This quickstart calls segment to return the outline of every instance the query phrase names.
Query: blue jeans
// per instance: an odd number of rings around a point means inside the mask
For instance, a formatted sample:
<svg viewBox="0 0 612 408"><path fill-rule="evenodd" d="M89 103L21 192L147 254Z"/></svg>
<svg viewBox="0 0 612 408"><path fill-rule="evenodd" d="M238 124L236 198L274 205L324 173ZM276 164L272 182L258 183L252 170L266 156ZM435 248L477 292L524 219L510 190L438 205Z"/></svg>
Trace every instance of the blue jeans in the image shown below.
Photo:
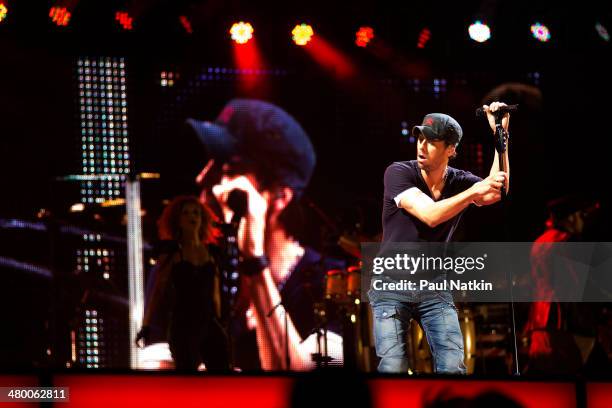
<svg viewBox="0 0 612 408"><path fill-rule="evenodd" d="M406 340L409 330L411 318L417 319L424 331L432 354L434 372L448 374L466 374L466 368L464 362L464 346L456 309L453 303L439 296L414 303L404 302L389 299L379 300L372 304L374 337L377 355L381 358L378 368L378 372L399 373L406 373L409 367Z"/></svg>

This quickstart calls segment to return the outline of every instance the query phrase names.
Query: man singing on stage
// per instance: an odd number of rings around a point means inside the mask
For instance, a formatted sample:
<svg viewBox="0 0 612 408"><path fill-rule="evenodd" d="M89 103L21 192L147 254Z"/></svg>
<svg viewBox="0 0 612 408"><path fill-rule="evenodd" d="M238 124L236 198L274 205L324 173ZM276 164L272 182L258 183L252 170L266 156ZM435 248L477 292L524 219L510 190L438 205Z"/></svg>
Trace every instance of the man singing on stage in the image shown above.
<svg viewBox="0 0 612 408"><path fill-rule="evenodd" d="M438 113L425 115L422 125L413 127L413 134L417 139L417 160L392 163L384 173L383 232L382 244L394 242L450 242L462 214L472 203L478 206L493 204L501 200L502 182L507 193L509 186L509 166L507 148L501 158L496 150L489 175L486 179L482 179L469 172L453 168L448 165L449 159L456 156L456 149L462 137L462 128L451 116ZM411 318L417 319L425 332L433 359L433 368L436 373L455 374L465 374L463 339L451 293L446 291L430 292L412 291L408 293L375 290L371 289L369 294L374 320L374 335L377 354L381 359L378 368L379 372L405 373L408 369L407 347L405 340ZM506 104L494 102L489 106L482 106L491 127L495 133L495 113ZM509 113L503 115L502 124L506 138L509 122ZM504 160L506 172L499 171L499 159Z"/></svg>

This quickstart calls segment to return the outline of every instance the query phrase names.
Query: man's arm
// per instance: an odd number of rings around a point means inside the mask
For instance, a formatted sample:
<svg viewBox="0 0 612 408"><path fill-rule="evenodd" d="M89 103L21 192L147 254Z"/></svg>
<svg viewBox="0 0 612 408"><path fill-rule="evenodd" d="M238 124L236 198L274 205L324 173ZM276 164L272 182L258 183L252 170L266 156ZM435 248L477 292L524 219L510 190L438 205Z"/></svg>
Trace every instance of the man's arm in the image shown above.
<svg viewBox="0 0 612 408"><path fill-rule="evenodd" d="M505 188L507 194L509 191L510 166L509 157L508 150L509 152L509 139L506 143L506 148L502 157L504 165L505 171L507 175L505 183ZM496 149L494 152L494 158L493 163L490 170L489 176L493 175L500 171L499 162L499 154Z"/></svg>
<svg viewBox="0 0 612 408"><path fill-rule="evenodd" d="M438 201L434 201L420 190L414 187L401 194L401 196L398 206L404 209L432 228L454 217L466 208L473 202L483 205L493 204L501 199L500 191L502 182L505 178L505 173L501 172L496 173L479 182L462 192L452 197Z"/></svg>
<svg viewBox="0 0 612 408"><path fill-rule="evenodd" d="M256 334L261 364L265 370L296 369L303 369L312 366L311 354L313 350L304 342L296 328L290 315L287 315L286 330L285 329L285 308L280 304L281 296L273 278L270 267L266 267L263 271L255 276L245 278L244 285L249 292L254 314L257 322L256 327ZM259 193L248 178L244 176L238 176L224 182L213 189L213 193L221 203L227 203L227 197L232 190L237 188L246 192L248 196L248 210L242 221L238 234L239 240L238 245L244 257L258 257L264 255L267 203L270 198L270 193L266 191ZM288 344L291 367L286 367L286 350ZM231 218L229 213L226 217Z"/></svg>
<svg viewBox="0 0 612 408"><path fill-rule="evenodd" d="M487 114L487 118L494 135L496 130L495 119L493 112L497 111L501 107L507 105L504 103L498 102L494 102L489 106L483 104L483 109ZM510 175L509 148L509 137L506 141L506 148L502 157L503 168L507 175L505 182L505 190L508 194L510 185L509 183ZM493 162L490 170L489 177L500 170L500 156L495 148ZM502 127L507 136L509 125L510 116L507 112L502 119Z"/></svg>
<svg viewBox="0 0 612 408"><path fill-rule="evenodd" d="M274 282L269 267L260 274L253 277L250 285L251 297L257 322L256 332L262 367L266 370L290 369L299 370L310 368L312 364L311 352L314 352L302 339L295 326L290 315L287 316L287 334L285 334L285 311L284 306L280 305L281 296ZM291 367L286 367L286 340L288 340L288 348Z"/></svg>

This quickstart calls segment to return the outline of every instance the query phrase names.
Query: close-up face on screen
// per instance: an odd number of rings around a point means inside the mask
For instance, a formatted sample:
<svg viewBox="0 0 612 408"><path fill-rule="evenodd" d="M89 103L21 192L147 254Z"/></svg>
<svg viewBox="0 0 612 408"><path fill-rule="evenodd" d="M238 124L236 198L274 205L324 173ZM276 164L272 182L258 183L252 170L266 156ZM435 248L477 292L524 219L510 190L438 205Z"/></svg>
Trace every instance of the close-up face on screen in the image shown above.
<svg viewBox="0 0 612 408"><path fill-rule="evenodd" d="M473 1L465 3L259 2L204 0L23 1L0 0L0 147L0 273L4 282L0 287L0 403L86 406L149 405L283 407L323 405L445 407L507 406L518 407L604 407L612 400L608 387L612 372L611 203L607 192L610 67L611 8L597 2L569 5L547 1Z"/></svg>

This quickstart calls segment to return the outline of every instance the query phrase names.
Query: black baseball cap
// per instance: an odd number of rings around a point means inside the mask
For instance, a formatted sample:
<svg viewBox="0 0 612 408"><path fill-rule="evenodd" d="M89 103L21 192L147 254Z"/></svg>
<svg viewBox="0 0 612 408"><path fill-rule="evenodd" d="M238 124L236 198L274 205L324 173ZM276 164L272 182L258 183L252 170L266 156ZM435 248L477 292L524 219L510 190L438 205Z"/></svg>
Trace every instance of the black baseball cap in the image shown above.
<svg viewBox="0 0 612 408"><path fill-rule="evenodd" d="M316 161L316 156L308 135L294 118L278 106L264 101L252 99L234 99L227 103L214 122L187 119L187 123L193 128L210 157L222 162L235 162L256 163L269 172L276 181L293 189L298 198L306 187L312 175Z"/></svg>
<svg viewBox="0 0 612 408"><path fill-rule="evenodd" d="M450 116L442 113L430 113L425 116L421 126L414 126L412 132L414 137L418 137L421 133L429 140L439 140L447 142L449 144L457 145L460 141L462 137L462 130L458 122Z"/></svg>

